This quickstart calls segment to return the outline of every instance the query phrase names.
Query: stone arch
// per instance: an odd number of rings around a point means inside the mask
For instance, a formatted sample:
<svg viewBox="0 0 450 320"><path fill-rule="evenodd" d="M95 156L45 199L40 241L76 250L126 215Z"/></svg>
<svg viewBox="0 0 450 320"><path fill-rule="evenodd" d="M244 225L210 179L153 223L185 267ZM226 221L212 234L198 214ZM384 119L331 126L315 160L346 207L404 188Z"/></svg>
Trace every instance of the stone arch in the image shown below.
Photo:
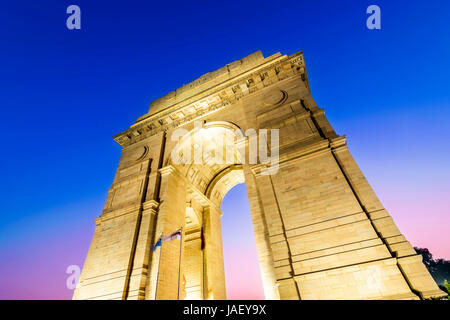
<svg viewBox="0 0 450 320"><path fill-rule="evenodd" d="M209 121L207 122L202 122L200 126L194 127L191 131L184 130L185 134L181 137L174 147L167 151L171 156L166 159L165 165L170 165L177 169L181 174L199 190L205 195L208 187L218 174L229 167L242 164L245 156L245 136L243 130L238 126L232 122L220 121ZM222 162L215 161L210 155L206 155L208 147L207 144L213 145L217 142L217 138L224 139L222 154ZM173 158L173 153L179 151L184 156L186 151L190 151L190 161L187 163L176 163ZM202 163L195 163L195 148L199 142L202 144ZM232 152L231 159L227 152ZM210 143L205 140L211 139Z"/></svg>
<svg viewBox="0 0 450 320"><path fill-rule="evenodd" d="M205 194L209 199L215 203L220 207L222 201L227 192L231 189L238 184L245 183L245 178L242 165L231 165L227 167L222 170L212 179L207 187Z"/></svg>
<svg viewBox="0 0 450 320"><path fill-rule="evenodd" d="M235 185L246 182L246 169L248 174L252 171L244 161L247 140L242 129L232 122L220 121L208 121L184 133L174 146L169 147L166 152L171 152L184 144L193 147L195 138L208 138L230 132L234 140L225 142L231 144L234 155L234 161L221 163L209 162L208 156L202 164L188 163L176 163L171 156L166 160L163 172L163 182L166 176L183 182L186 193L177 193L177 198L186 196L186 232L185 249L183 257L187 263L184 271L185 279L183 291L188 299L223 299L225 295L225 286L223 254L221 232L221 218L223 213L220 209L221 202L226 193ZM264 229L256 226L260 248L256 248L260 254L259 262L262 267L261 272L267 298L273 299L280 298L275 292L276 287L273 272L273 266L268 266L270 262L267 256L268 249L266 244ZM205 237L204 265L205 271L199 269L201 251L199 246L201 242L201 233L204 228L204 239ZM182 212L184 209L182 203L178 208L169 210ZM261 221L252 214L252 219L258 226ZM199 280L198 275L203 272L208 276ZM162 198L162 206L168 201ZM167 195L170 191L166 190L162 193ZM169 169L171 175L165 175ZM192 149L188 148L183 151Z"/></svg>
<svg viewBox="0 0 450 320"><path fill-rule="evenodd" d="M246 183L265 295L269 299L413 299L443 296L411 245L401 233L373 191L348 150L345 137L337 134L311 95L302 51L288 56L279 53L265 58L258 52L208 74L152 103L149 111L128 129L113 137L123 147L121 159L102 214L96 221L96 229L74 298L79 299L182 299L185 292L190 298L209 299L225 299L225 295L220 226L220 201L227 189L242 178L242 170ZM245 129L279 129L279 170L268 175L262 170L265 164L243 164L240 172L235 161L223 164L194 165L173 164L168 156L176 144L167 140L175 130L191 126L201 120L201 126L187 133L186 138L201 135L202 130L238 132L235 123L245 123ZM201 265L201 252L205 255L205 280L199 279L201 268L192 273L196 277L180 277L187 282L181 290L179 272L188 265ZM170 234L182 228L189 248L176 241L164 242L158 250L151 250L160 236ZM200 223L205 229L205 249L201 251ZM182 260L181 250L192 251L191 261Z"/></svg>

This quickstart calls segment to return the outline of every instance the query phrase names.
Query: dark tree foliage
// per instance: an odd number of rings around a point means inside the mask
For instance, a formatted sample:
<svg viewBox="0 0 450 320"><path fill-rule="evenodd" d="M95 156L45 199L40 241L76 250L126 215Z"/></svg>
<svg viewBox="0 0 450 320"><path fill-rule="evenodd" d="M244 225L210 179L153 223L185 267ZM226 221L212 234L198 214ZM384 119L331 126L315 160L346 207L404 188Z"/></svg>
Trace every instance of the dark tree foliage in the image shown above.
<svg viewBox="0 0 450 320"><path fill-rule="evenodd" d="M449 282L446 280L443 287L444 291L443 289L444 293L446 290L448 293L450 295L450 282ZM447 296L449 297L446 298L449 300L450 300L450 296Z"/></svg>
<svg viewBox="0 0 450 320"><path fill-rule="evenodd" d="M423 262L436 282L440 286L444 286L445 280L450 281L450 261L443 259L434 259L430 251L426 248L419 248L415 247L416 252L422 255L423 259Z"/></svg>

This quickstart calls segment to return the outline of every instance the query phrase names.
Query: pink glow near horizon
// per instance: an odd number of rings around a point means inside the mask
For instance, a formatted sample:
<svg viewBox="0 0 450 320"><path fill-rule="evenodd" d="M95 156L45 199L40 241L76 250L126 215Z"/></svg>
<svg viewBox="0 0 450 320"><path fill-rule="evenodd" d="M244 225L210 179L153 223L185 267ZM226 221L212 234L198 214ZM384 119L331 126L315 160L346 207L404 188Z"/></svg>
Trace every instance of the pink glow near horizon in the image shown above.
<svg viewBox="0 0 450 320"><path fill-rule="evenodd" d="M256 248L251 245L244 245L242 246L227 246L224 248L225 272L227 295L227 300L265 300L262 284L259 267L257 260Z"/></svg>
<svg viewBox="0 0 450 320"><path fill-rule="evenodd" d="M252 299L257 300L264 299L263 287L259 268L253 229L245 184L240 184L231 189L226 195L222 203L221 208L224 213L222 220L222 233L224 252L225 273L227 294L227 299Z"/></svg>
<svg viewBox="0 0 450 320"><path fill-rule="evenodd" d="M68 276L65 272L68 265L75 264L82 266L92 236L94 225L92 221L101 210L103 199L96 199L95 201L58 208L42 214L33 220L21 221L2 232L0 248L2 259L0 266L0 299L71 299L73 291L66 288L66 280ZM387 183L383 176L370 181L378 195L400 229L413 246L429 248L435 258L450 258L450 241L448 241L448 216L450 204L449 189L441 185L435 185L424 190L420 184L406 184L395 176L392 180L397 182ZM228 299L264 299L262 286L245 185L239 185L232 189L225 197L222 208L224 215L222 219L227 293Z"/></svg>
<svg viewBox="0 0 450 320"><path fill-rule="evenodd" d="M448 234L450 206L450 189L442 189L438 187L432 190L419 190L413 191L410 189L407 191L385 186L382 192L379 192L380 198L384 199L383 203L386 208L393 218L396 224L411 244L416 247L428 248L435 258L444 258L449 259L450 255L450 242L448 238Z"/></svg>

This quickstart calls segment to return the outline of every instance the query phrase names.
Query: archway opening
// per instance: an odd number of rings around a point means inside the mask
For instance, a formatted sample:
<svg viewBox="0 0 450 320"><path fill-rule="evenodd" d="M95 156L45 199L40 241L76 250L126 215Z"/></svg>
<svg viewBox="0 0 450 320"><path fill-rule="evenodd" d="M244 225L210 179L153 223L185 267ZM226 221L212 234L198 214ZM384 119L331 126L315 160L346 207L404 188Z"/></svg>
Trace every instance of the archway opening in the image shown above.
<svg viewBox="0 0 450 320"><path fill-rule="evenodd" d="M222 218L222 233L224 257L226 289L227 299L252 300L261 300L265 299L256 246L247 194L246 185L242 183L235 186L228 191L222 201L221 208L224 214Z"/></svg>
<svg viewBox="0 0 450 320"><path fill-rule="evenodd" d="M245 138L241 130L233 124L224 122L208 122L195 125L192 130L183 129L170 139L172 146L171 157L168 164L172 165L182 178L187 188L186 200L187 210L185 232L185 242L182 284L183 298L188 299L261 299L265 298L251 215L245 182L245 171L250 169L245 167ZM226 195L228 200L223 201Z"/></svg>

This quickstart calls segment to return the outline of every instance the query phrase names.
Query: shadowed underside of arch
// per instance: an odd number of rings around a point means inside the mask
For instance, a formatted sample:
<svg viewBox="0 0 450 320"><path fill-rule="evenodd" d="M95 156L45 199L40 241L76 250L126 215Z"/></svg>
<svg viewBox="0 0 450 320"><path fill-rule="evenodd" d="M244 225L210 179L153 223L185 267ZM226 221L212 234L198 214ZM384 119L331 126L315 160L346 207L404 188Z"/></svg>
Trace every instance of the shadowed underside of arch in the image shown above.
<svg viewBox="0 0 450 320"><path fill-rule="evenodd" d="M240 145L245 139L241 129L233 123L221 121L205 122L200 122L200 126L190 131L184 130L180 132L180 138L177 143L170 152L171 156L167 161L167 165L171 165L196 188L210 199L220 206L220 202L227 191L221 189L226 186L232 187L238 183L242 183L244 179L242 173L237 173L238 168L242 171L242 163L244 162L245 152ZM236 171L223 180L218 178L223 178L230 170ZM231 179L234 180L239 178L233 186Z"/></svg>

